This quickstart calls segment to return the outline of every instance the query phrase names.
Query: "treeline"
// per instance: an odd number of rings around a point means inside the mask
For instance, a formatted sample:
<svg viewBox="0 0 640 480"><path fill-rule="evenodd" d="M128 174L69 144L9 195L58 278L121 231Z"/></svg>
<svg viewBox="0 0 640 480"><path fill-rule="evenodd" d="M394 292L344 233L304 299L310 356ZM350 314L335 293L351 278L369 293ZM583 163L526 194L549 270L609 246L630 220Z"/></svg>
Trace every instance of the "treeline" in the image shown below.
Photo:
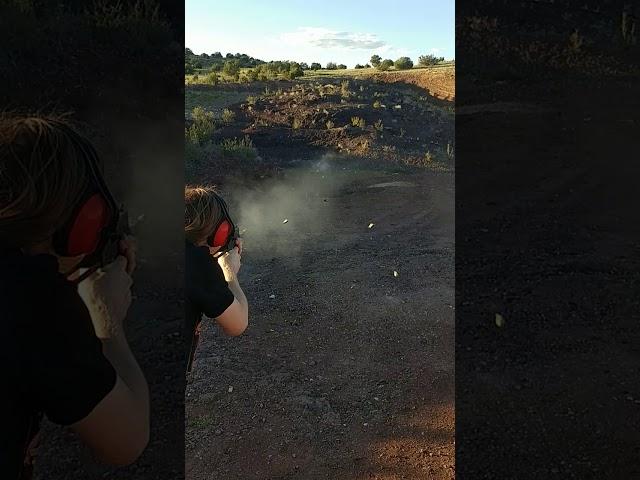
<svg viewBox="0 0 640 480"><path fill-rule="evenodd" d="M373 66L379 70L384 71L388 70L393 67L397 70L405 70L413 68L414 64L411 58L404 56L399 58L394 61L390 59L383 59L378 55L372 55L370 61ZM445 57L437 57L428 53L427 55L418 56L418 66L425 67L439 64L445 62Z"/></svg>
<svg viewBox="0 0 640 480"><path fill-rule="evenodd" d="M241 68L249 68L266 63L262 60L251 57L246 54L242 54L238 53L234 54L228 53L223 56L219 51L211 54L203 53L199 55L195 54L190 48L185 48L185 70L197 70L202 69L216 71L221 71L225 63L233 61Z"/></svg>

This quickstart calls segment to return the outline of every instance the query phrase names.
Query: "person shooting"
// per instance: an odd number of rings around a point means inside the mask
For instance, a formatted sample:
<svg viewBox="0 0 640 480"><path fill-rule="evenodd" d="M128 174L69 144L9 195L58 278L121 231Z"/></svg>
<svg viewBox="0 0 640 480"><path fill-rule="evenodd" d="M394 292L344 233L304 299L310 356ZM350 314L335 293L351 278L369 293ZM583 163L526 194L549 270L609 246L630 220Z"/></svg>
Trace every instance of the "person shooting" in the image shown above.
<svg viewBox="0 0 640 480"><path fill-rule="evenodd" d="M0 322L0 367L5 387L0 400L3 429L0 435L0 477L4 479L31 479L41 419L45 416L54 423L70 427L99 460L111 465L124 466L134 462L146 447L149 437L149 398L147 382L129 347L123 326L131 301L132 274L135 268L135 241L127 233L128 222L125 213L116 204L101 174L101 164L94 147L65 120L54 116L3 115L0 119Z"/></svg>
<svg viewBox="0 0 640 480"><path fill-rule="evenodd" d="M237 276L241 266L242 240L236 235L236 227L229 214L225 201L218 195L212 186L186 186L185 191L185 285L186 289L185 336L188 340L187 357L187 372L191 371L194 357L199 340L201 321L204 316L214 319L227 336L240 336L248 326L248 303L245 295L240 286Z"/></svg>

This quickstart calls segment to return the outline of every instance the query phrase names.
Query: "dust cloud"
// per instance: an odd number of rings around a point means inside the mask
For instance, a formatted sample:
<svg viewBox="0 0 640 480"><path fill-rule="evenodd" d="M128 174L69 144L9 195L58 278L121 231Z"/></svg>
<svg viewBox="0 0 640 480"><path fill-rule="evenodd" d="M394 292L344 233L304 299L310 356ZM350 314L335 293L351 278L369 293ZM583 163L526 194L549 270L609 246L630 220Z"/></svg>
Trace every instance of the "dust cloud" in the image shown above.
<svg viewBox="0 0 640 480"><path fill-rule="evenodd" d="M345 183L345 179L333 164L333 155L328 154L306 167L288 171L285 177L267 182L251 189L240 189L233 192L235 216L247 254L261 258L277 257L286 261L297 263L307 243L313 241L320 233L332 228L339 219L339 207L336 203L336 196L341 187Z"/></svg>

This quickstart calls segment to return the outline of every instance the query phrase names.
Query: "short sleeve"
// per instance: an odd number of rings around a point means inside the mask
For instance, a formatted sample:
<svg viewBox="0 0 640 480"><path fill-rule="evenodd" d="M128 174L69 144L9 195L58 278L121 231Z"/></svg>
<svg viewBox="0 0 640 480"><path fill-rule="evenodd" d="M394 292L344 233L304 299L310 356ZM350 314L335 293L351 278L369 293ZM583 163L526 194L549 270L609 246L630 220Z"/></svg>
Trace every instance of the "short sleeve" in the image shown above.
<svg viewBox="0 0 640 480"><path fill-rule="evenodd" d="M205 249L197 249L188 256L186 264L186 282L188 299L205 315L211 318L215 318L219 316L234 302L235 298L228 286L221 267L208 253Z"/></svg>
<svg viewBox="0 0 640 480"><path fill-rule="evenodd" d="M95 335L89 312L77 292L76 287L60 276L53 286L49 284L39 292L38 304L47 308L38 308L34 311L32 328L25 346L27 359L26 365L29 378L29 384L37 406L52 422L64 425L72 424L86 417L105 397L114 388L117 378L115 370L102 351L102 343Z"/></svg>

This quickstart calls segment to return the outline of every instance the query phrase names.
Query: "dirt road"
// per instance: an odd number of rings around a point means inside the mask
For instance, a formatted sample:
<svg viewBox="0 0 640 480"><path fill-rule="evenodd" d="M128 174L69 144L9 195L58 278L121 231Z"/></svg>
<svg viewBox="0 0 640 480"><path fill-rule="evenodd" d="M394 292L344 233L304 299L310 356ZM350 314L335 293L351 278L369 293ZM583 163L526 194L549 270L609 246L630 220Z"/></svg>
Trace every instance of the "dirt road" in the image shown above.
<svg viewBox="0 0 640 480"><path fill-rule="evenodd" d="M309 202L322 202L330 214L316 216L326 223L319 229L309 219L291 218L277 235L300 239L293 258L269 254L268 245L252 243L251 229L246 232L241 281L250 303L250 328L241 338L224 338L210 322L204 330L193 373L187 384L186 470L188 480L219 478L230 479L454 479L454 257L453 174L409 167L371 166L360 161L337 158L330 162L324 174L339 179L339 187L331 192L310 186L307 192ZM286 186L296 182L296 171L285 170L277 180ZM227 178L222 186L231 195L239 190L239 183ZM241 187L264 189L265 180ZM233 197L232 208L242 199Z"/></svg>

